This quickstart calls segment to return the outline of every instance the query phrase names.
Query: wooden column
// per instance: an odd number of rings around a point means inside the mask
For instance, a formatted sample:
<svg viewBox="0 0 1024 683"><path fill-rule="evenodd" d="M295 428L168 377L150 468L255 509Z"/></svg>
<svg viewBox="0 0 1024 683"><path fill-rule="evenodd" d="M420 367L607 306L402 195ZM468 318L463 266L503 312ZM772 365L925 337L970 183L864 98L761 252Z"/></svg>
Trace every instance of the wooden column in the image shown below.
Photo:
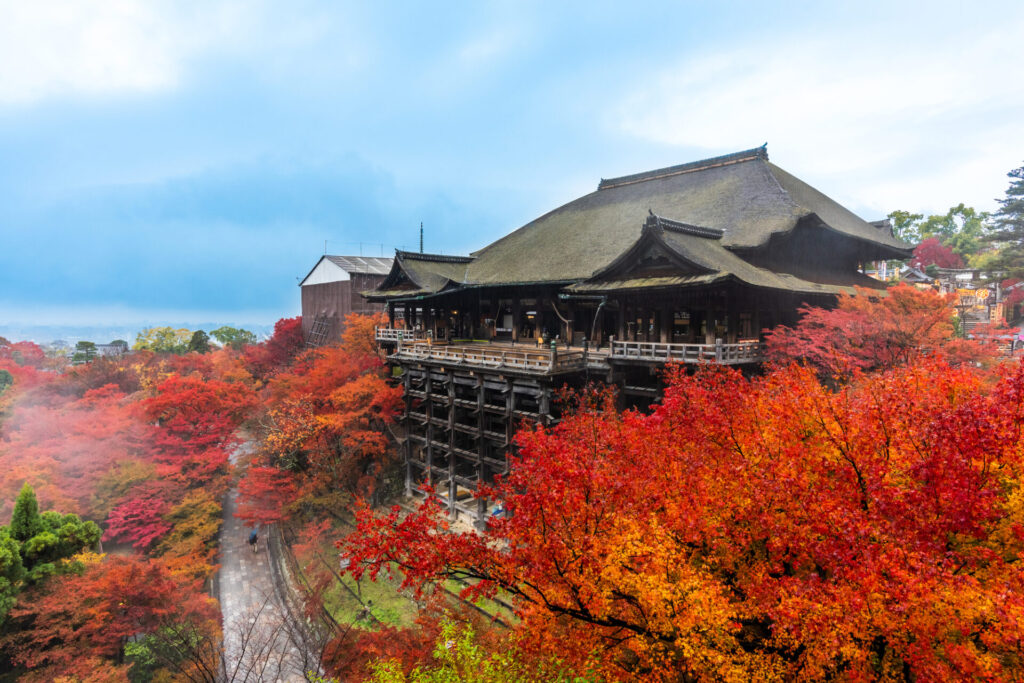
<svg viewBox="0 0 1024 683"><path fill-rule="evenodd" d="M410 394L411 384L411 374L407 369L403 376L403 397L405 412L404 411L405 441L404 445L405 469L405 494L407 497L412 495L413 480L412 463L412 439L410 438L412 430L411 424L412 424L411 412L412 398Z"/></svg>
<svg viewBox="0 0 1024 683"><path fill-rule="evenodd" d="M549 426L551 419L550 410L551 402L550 404L551 392L549 387L542 387L538 403L541 423L545 426Z"/></svg>
<svg viewBox="0 0 1024 683"><path fill-rule="evenodd" d="M540 339L543 337L545 326L543 323L546 313L548 305L548 300L546 295L539 295L536 299L536 321L534 339Z"/></svg>
<svg viewBox="0 0 1024 683"><path fill-rule="evenodd" d="M484 458L486 454L487 440L483 437L486 425L485 416L485 395L486 389L483 377L477 377L477 429L480 436L478 440L478 450L476 468L477 490L484 482ZM485 520L487 501L480 497L477 501L476 522L481 525Z"/></svg>
<svg viewBox="0 0 1024 683"><path fill-rule="evenodd" d="M518 341L519 336L521 309L520 299L517 297L512 300L512 315L513 321L512 336L513 342Z"/></svg>
<svg viewBox="0 0 1024 683"><path fill-rule="evenodd" d="M426 483L433 488L434 483L433 460L433 423L432 378L430 369L426 367L425 371L424 394L426 422L425 427L425 433L426 441L425 446L427 479Z"/></svg>
<svg viewBox="0 0 1024 683"><path fill-rule="evenodd" d="M726 291L726 332L725 339L726 343L735 343L737 338L738 324L738 297L732 292Z"/></svg>
<svg viewBox="0 0 1024 683"><path fill-rule="evenodd" d="M455 434L455 413L456 409L455 398L455 378L453 373L448 373L447 380L448 433L448 464L449 514L451 518L455 518L457 514L456 506L458 485L455 479L457 457L454 444Z"/></svg>
<svg viewBox="0 0 1024 683"><path fill-rule="evenodd" d="M711 345L715 343L716 329L715 331L716 315L712 295L709 293L707 297L707 304L705 328L705 338L704 343Z"/></svg>
<svg viewBox="0 0 1024 683"><path fill-rule="evenodd" d="M624 301L620 300L617 312L617 341L626 341L626 309Z"/></svg>
<svg viewBox="0 0 1024 683"><path fill-rule="evenodd" d="M505 439L506 449L511 443L515 433L514 415L515 405L515 399L514 384L512 380L506 380L506 396L505 417L504 421L506 434Z"/></svg>

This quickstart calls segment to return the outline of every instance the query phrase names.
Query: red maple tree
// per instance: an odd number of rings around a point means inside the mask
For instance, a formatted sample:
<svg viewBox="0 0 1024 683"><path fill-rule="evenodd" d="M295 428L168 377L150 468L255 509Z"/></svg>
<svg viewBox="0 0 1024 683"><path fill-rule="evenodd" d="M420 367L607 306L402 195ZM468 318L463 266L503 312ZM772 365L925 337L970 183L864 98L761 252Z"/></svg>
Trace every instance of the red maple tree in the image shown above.
<svg viewBox="0 0 1024 683"><path fill-rule="evenodd" d="M452 577L468 581L467 600L499 593L514 601L520 619L512 632L524 651L561 659L581 673L592 670L612 680L826 678L1013 679L1019 672L1024 576L1017 561L1024 547L1019 483L1024 467L1019 444L1024 420L1024 367L992 384L975 368L954 367L937 358L919 357L888 371L859 377L835 391L821 386L810 369L791 366L751 380L727 369L671 370L664 400L650 415L591 408L589 404L554 428L526 431L518 436L520 451L507 478L482 493L503 503L509 515L491 521L483 533L452 533L437 506L428 500L415 514L361 512L359 528L340 545L354 576L399 570L406 586L421 592Z"/></svg>
<svg viewBox="0 0 1024 683"><path fill-rule="evenodd" d="M932 265L942 268L961 268L965 265L963 259L948 247L942 244L938 238L930 237L921 241L915 248L910 262L912 266L922 269Z"/></svg>
<svg viewBox="0 0 1024 683"><path fill-rule="evenodd" d="M988 344L956 338L954 324L954 295L942 295L929 289L919 289L906 284L900 284L881 293L859 287L856 294L840 294L836 308L832 310L806 306L800 309L801 319L795 327L778 326L766 334L767 355L774 363L806 362L826 377L845 377L856 371L875 371L907 364L925 355L940 354L955 362L974 362L991 359L995 350Z"/></svg>

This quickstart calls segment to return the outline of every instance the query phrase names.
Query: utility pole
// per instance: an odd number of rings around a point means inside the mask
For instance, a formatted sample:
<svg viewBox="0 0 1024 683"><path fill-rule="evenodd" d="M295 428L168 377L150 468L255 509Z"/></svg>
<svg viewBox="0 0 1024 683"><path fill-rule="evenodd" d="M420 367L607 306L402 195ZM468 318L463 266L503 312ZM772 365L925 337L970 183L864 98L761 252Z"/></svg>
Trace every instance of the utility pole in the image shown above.
<svg viewBox="0 0 1024 683"><path fill-rule="evenodd" d="M423 222L421 222L420 227L420 254L424 253L424 239Z"/></svg>

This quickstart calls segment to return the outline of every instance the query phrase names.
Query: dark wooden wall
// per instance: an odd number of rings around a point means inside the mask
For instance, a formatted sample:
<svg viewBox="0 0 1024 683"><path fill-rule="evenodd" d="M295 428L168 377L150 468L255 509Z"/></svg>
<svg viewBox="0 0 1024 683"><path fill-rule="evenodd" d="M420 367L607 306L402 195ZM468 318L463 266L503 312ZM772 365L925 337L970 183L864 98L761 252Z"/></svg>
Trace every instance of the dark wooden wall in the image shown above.
<svg viewBox="0 0 1024 683"><path fill-rule="evenodd" d="M353 274L351 280L305 286L301 287L302 326L304 338L308 338L314 319L319 315L327 315L330 320L330 331L327 338L329 342L340 340L341 323L348 314L354 312L363 314L378 313L385 311L385 304L368 302L360 293L374 288L382 282L385 275Z"/></svg>

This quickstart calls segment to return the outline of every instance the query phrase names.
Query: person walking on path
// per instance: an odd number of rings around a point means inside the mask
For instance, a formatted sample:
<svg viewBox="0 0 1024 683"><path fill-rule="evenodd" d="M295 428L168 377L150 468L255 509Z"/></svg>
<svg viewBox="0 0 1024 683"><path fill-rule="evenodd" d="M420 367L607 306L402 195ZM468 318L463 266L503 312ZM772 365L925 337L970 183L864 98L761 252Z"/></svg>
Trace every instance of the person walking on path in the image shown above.
<svg viewBox="0 0 1024 683"><path fill-rule="evenodd" d="M249 535L248 541L251 547L253 553L258 552L258 529L253 529Z"/></svg>

